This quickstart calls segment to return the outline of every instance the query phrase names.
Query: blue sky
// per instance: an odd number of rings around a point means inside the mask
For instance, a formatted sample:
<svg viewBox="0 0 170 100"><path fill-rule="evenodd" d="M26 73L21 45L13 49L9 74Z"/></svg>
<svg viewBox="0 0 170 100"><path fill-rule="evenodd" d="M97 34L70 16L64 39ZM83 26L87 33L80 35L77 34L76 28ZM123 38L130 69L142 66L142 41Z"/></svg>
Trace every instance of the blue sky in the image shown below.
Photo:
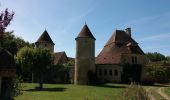
<svg viewBox="0 0 170 100"><path fill-rule="evenodd" d="M96 39L96 56L100 52L103 47L114 31L117 29L123 30L128 27L132 27L132 37L137 41L144 52L159 52L167 56L170 55L170 8L169 3L170 5L170 0L0 0L0 11L2 11L6 8L9 8L9 11L14 11L15 15L13 20L7 30L14 30L15 35L23 38L23 39L32 43L36 41L45 29L47 30L55 44L55 51L57 52L61 51L65 51L68 56L75 57L75 38L81 30L85 23L86 22Z"/></svg>

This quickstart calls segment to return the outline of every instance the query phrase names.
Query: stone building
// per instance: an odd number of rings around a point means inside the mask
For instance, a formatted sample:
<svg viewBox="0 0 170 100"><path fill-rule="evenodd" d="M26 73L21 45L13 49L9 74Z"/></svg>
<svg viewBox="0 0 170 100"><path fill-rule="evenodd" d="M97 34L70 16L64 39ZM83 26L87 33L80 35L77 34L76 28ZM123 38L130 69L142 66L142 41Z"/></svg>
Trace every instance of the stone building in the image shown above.
<svg viewBox="0 0 170 100"><path fill-rule="evenodd" d="M142 78L143 72L143 68L146 63L147 63L147 59L144 54L144 53L136 41L132 38L131 34L131 30L132 29L128 28L124 30L116 30L112 35L102 50L96 58L95 64L96 62L96 68L97 76L103 80L105 80L113 82L121 82L122 80L122 75L125 73L123 69L123 65L125 64L129 64L129 66L134 66L139 65L137 66L142 68L138 68L140 73L139 73L135 75L139 75L139 80L143 79ZM135 70L133 68L134 72L135 74ZM132 74L133 76L133 73L129 73Z"/></svg>
<svg viewBox="0 0 170 100"><path fill-rule="evenodd" d="M36 47L45 47L51 51L53 54L54 50L54 45L55 45L51 38L46 30L42 33L42 34L37 41L38 42L35 42Z"/></svg>
<svg viewBox="0 0 170 100"><path fill-rule="evenodd" d="M79 34L76 38L75 41L76 39L76 49L75 66L75 73L74 80L75 84L87 84L89 80L88 79L88 74L90 71L95 72L95 39L91 32L90 31L87 25L84 25L84 26Z"/></svg>
<svg viewBox="0 0 170 100"><path fill-rule="evenodd" d="M87 25L85 25L81 31L76 39L76 49L75 68L75 75L74 80L75 84L87 84L88 82L87 75L90 70L94 71L97 75L97 77L101 79L102 81L117 82L122 82L122 76L127 72L124 72L124 68L123 66L128 64L130 66L139 66L137 67L133 67L132 69L128 68L132 71L131 76L127 77L128 79L126 80L130 80L131 77L136 76L135 71L138 71L137 76L137 80L141 80L143 76L143 68L146 63L147 63L147 59L144 54L144 53L136 41L132 38L131 33L131 28L128 28L124 30L116 30L105 45L103 49L96 58L94 57L95 51L95 39L91 32L90 31Z"/></svg>
<svg viewBox="0 0 170 100"><path fill-rule="evenodd" d="M61 64L65 63L69 61L69 59L64 51L62 52L54 52L54 45L55 45L47 31L46 29L35 43L36 47L44 47L48 49L53 53L54 53L54 65Z"/></svg>
<svg viewBox="0 0 170 100"><path fill-rule="evenodd" d="M147 58L146 58L144 53L137 43L132 37L131 32L131 28L128 28L124 30L116 30L112 35L102 50L96 58L95 57L95 38L86 24L84 26L76 38L75 37L76 43L76 49L75 66L73 67L69 67L71 68L70 75L72 81L73 79L75 84L88 84L89 82L89 72L97 73L96 74L98 78L103 81L114 82L122 82L122 76L127 75L126 79L130 81L131 77L133 82L133 76L137 76L137 80L141 80L143 76L143 69L145 65L147 62ZM37 47L46 47L52 52L54 53L54 59L54 64L62 64L70 60L69 56L68 58L65 52L54 52L54 43L50 37L47 31L45 30L36 43L35 43ZM124 68L124 65L130 65L126 68L131 71L131 73L127 73ZM75 58L71 58L72 61ZM138 71L137 75L136 71ZM127 76L130 75L132 76Z"/></svg>
<svg viewBox="0 0 170 100"><path fill-rule="evenodd" d="M13 78L15 78L16 72L15 63L13 55L6 50L2 48L0 48L0 100L8 100L12 98L11 90L13 85L12 82Z"/></svg>

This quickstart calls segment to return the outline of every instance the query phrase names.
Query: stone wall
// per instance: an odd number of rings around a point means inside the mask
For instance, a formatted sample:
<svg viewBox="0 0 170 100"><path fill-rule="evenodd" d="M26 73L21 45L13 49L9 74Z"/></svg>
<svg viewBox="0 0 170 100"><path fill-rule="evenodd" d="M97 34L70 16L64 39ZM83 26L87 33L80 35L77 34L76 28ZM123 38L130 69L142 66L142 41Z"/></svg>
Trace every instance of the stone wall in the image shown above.
<svg viewBox="0 0 170 100"><path fill-rule="evenodd" d="M95 40L91 38L77 38L76 41L76 51L75 66L75 76L74 80L75 84L87 84L88 82L88 72L91 71L95 72Z"/></svg>
<svg viewBox="0 0 170 100"><path fill-rule="evenodd" d="M99 78L103 81L112 82L121 82L121 75L123 70L122 66L118 65L110 64L105 64L103 65L96 65L96 70L98 78Z"/></svg>
<svg viewBox="0 0 170 100"><path fill-rule="evenodd" d="M48 49L53 53L54 51L54 44L45 42L40 42L42 43L36 43L36 47L44 47Z"/></svg>

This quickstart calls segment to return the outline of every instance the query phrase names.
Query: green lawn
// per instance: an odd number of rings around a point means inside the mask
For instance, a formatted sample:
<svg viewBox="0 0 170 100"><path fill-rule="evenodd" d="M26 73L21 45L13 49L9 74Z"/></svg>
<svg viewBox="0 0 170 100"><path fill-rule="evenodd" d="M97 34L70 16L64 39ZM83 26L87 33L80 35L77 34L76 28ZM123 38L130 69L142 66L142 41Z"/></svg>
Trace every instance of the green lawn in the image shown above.
<svg viewBox="0 0 170 100"><path fill-rule="evenodd" d="M121 100L122 94L123 88L124 90L125 85L119 84L108 84L101 86L88 86L82 85L64 84L44 84L44 90L42 91L34 90L35 86L38 86L38 84L24 83L23 86L23 95L18 96L15 100Z"/></svg>
<svg viewBox="0 0 170 100"><path fill-rule="evenodd" d="M164 91L170 98L170 87L166 87L165 89L164 87Z"/></svg>

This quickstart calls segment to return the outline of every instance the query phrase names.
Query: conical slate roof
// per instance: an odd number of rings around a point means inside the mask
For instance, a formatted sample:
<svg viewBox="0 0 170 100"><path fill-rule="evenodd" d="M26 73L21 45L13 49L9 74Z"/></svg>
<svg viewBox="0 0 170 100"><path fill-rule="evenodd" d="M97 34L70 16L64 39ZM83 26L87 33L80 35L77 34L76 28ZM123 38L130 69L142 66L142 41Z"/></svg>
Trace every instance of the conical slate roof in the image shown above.
<svg viewBox="0 0 170 100"><path fill-rule="evenodd" d="M37 41L38 42L46 42L54 44L51 38L46 30L42 33L42 34Z"/></svg>
<svg viewBox="0 0 170 100"><path fill-rule="evenodd" d="M77 37L76 39L79 38L90 38L95 39L95 38L92 34L90 30L86 24L85 24L81 31Z"/></svg>
<svg viewBox="0 0 170 100"><path fill-rule="evenodd" d="M95 64L120 64L121 62L122 53L123 54L144 54L144 53L138 45L138 43L130 36L124 31L122 30L116 30L110 38L102 50L97 57L95 62L97 63ZM129 49L130 48L132 49Z"/></svg>
<svg viewBox="0 0 170 100"><path fill-rule="evenodd" d="M15 66L15 63L14 58L12 54L6 50L2 48L0 48L0 68L10 68Z"/></svg>

